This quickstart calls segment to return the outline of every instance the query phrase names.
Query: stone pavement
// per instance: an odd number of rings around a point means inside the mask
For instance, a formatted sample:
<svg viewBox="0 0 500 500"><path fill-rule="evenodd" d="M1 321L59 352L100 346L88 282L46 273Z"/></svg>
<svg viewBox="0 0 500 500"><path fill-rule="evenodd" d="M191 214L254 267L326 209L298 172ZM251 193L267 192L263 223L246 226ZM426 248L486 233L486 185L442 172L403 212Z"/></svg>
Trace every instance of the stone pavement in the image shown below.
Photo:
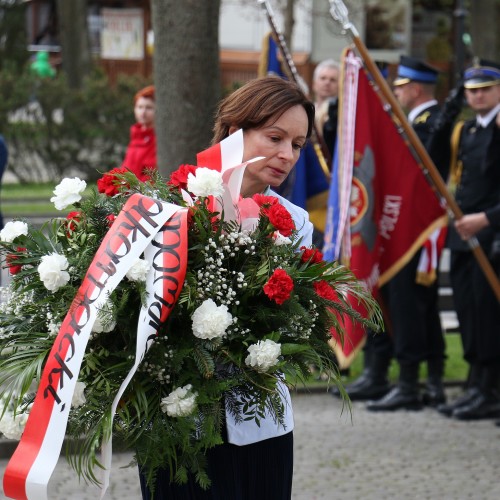
<svg viewBox="0 0 500 500"><path fill-rule="evenodd" d="M366 411L362 402L353 403L352 414L335 398L324 392L297 394L293 398L296 425L295 430L295 468L292 500L403 500L407 499L478 500L500 499L500 428L495 426L493 421L462 422L445 418L428 408L418 412L372 413ZM69 466L61 459L49 484L49 499L54 500L94 500L99 498L97 490L85 484L80 484ZM119 468L129 463L131 454L115 454L110 488L104 500L140 500L136 468ZM2 457L0 467L2 477L7 461ZM449 395L456 395L458 388L447 388Z"/></svg>

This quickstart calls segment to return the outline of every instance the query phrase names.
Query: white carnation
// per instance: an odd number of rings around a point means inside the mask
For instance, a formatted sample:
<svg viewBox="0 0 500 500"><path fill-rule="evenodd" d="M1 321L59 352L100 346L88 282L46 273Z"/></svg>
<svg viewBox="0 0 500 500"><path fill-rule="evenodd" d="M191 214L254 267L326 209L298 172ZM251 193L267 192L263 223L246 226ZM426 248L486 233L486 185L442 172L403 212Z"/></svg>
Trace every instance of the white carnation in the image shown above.
<svg viewBox="0 0 500 500"><path fill-rule="evenodd" d="M281 345L269 339L261 340L254 344L250 345L247 349L249 353L245 360L245 363L260 372L264 372L276 364L281 353Z"/></svg>
<svg viewBox="0 0 500 500"><path fill-rule="evenodd" d="M163 412L172 417L183 417L191 414L194 410L196 406L196 401L197 393L191 389L193 385L189 384L178 388L173 391L166 397L162 399L160 404Z"/></svg>
<svg viewBox="0 0 500 500"><path fill-rule="evenodd" d="M81 200L81 193L86 189L86 182L76 177L72 179L68 178L63 179L59 185L57 185L53 192L55 196L50 199L58 210L63 210L67 207Z"/></svg>
<svg viewBox="0 0 500 500"><path fill-rule="evenodd" d="M66 270L69 264L65 256L55 253L41 257L41 262L38 267L38 271L41 280L46 288L51 291L55 292L61 287L68 283L70 276Z"/></svg>
<svg viewBox="0 0 500 500"><path fill-rule="evenodd" d="M86 388L86 384L82 382L78 381L77 380L75 387L74 393L72 399L71 406L74 408L81 406L86 403L86 399L84 393L84 392Z"/></svg>
<svg viewBox="0 0 500 500"><path fill-rule="evenodd" d="M3 415L0 420L0 433L4 435L7 439L19 440L23 434L26 423L29 415L26 413L19 413L15 415L10 411L8 409Z"/></svg>
<svg viewBox="0 0 500 500"><path fill-rule="evenodd" d="M150 268L149 262L143 259L138 258L126 274L127 278L132 281L145 281Z"/></svg>
<svg viewBox="0 0 500 500"><path fill-rule="evenodd" d="M279 231L274 231L273 236L274 244L278 246L283 245L288 245L292 244L292 240L291 239L287 237L282 235Z"/></svg>
<svg viewBox="0 0 500 500"><path fill-rule="evenodd" d="M14 239L19 236L28 234L28 226L25 222L19 221L11 221L6 223L4 227L0 232L0 240L4 242L10 243L14 241Z"/></svg>
<svg viewBox="0 0 500 500"><path fill-rule="evenodd" d="M225 305L217 306L215 302L211 299L207 299L196 309L192 316L193 328L193 334L197 337L203 339L212 339L224 336L228 327L232 324L233 318Z"/></svg>
<svg viewBox="0 0 500 500"><path fill-rule="evenodd" d="M223 182L221 173L215 170L203 167L197 169L195 174L189 172L187 183L187 189L197 197L216 196L222 196L224 192Z"/></svg>
<svg viewBox="0 0 500 500"><path fill-rule="evenodd" d="M96 319L92 327L92 332L99 333L106 333L110 332L114 330L116 326L113 307L112 303L108 299L98 311Z"/></svg>

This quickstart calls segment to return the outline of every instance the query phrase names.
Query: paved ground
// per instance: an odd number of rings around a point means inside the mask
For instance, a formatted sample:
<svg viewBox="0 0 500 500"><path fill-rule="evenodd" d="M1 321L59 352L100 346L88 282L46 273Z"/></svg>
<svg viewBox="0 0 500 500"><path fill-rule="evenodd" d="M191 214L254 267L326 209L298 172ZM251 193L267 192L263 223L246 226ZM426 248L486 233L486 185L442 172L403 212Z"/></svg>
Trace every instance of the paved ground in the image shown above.
<svg viewBox="0 0 500 500"><path fill-rule="evenodd" d="M429 409L418 412L372 413L365 411L363 403L353 403L352 415L343 408L338 400L325 393L294 395L295 425L295 467L293 500L388 500L422 499L463 500L496 500L500 498L500 428L494 426L493 421L463 422L448 419ZM49 486L51 500L94 500L99 498L97 490L85 484L79 485L75 475L62 459L58 465ZM136 469L119 469L130 461L130 455L115 455L110 489L105 498L109 500L131 500L140 499ZM2 474L7 461L1 458L0 467ZM458 389L450 388L449 394L456 393Z"/></svg>

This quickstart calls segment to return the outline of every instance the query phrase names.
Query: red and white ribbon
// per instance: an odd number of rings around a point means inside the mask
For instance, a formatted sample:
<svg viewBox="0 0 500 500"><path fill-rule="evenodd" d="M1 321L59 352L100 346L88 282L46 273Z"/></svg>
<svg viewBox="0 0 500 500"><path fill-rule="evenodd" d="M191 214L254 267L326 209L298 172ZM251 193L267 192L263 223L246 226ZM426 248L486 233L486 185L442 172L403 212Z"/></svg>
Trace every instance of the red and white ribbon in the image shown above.
<svg viewBox="0 0 500 500"><path fill-rule="evenodd" d="M243 130L239 129L222 141L202 152L197 154L197 166L202 167L207 167L221 172L225 189L223 196L219 199L214 200L214 209L224 212L224 220L235 220L242 225L242 229L253 229L259 217L259 206L251 198L242 199L240 195L244 173L248 164L261 160L264 157L257 157L242 163L244 151Z"/></svg>
<svg viewBox="0 0 500 500"><path fill-rule="evenodd" d="M102 242L90 266L56 338L43 371L39 387L23 435L17 448L7 466L4 476L4 492L8 497L18 499L43 500L47 499L47 485L58 460L65 434L72 398L85 351L98 311L104 304L112 290L116 287L137 259L147 248L155 236L172 216L181 210L179 206L166 203L136 194L130 197ZM156 309L150 307L151 312Z"/></svg>
<svg viewBox="0 0 500 500"><path fill-rule="evenodd" d="M146 279L147 303L142 306L138 323L137 332L135 362L116 395L112 404L110 426L108 430L108 439L104 440L101 447L102 465L104 466L102 478L101 499L108 488L112 459L112 433L113 419L118 405L127 387L157 336L160 327L166 320L177 301L183 286L187 267L187 256L188 252L187 237L187 209L176 211L144 251L144 258L151 266Z"/></svg>
<svg viewBox="0 0 500 500"><path fill-rule="evenodd" d="M445 244L447 233L447 227L442 227L433 231L429 237L424 243L420 255L419 262L417 266L416 283L426 286L430 286L437 278L437 272L439 265L440 257Z"/></svg>

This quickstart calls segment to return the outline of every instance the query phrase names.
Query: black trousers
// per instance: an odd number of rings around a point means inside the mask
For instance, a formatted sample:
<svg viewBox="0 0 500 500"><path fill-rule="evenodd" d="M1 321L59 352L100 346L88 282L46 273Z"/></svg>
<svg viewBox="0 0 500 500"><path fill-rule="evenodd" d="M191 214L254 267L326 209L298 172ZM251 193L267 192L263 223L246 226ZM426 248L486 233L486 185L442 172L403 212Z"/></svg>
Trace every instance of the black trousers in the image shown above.
<svg viewBox="0 0 500 500"><path fill-rule="evenodd" d="M168 470L160 470L157 477L154 497L147 488L144 475L140 472L141 489L144 500L290 500L292 488L293 466L293 433L291 432L282 436L265 440L260 442L244 446L238 446L227 443L215 447L208 451L208 473L212 483L210 490L203 490L197 485L194 477L190 477L188 483L182 486L172 483Z"/></svg>
<svg viewBox="0 0 500 500"><path fill-rule="evenodd" d="M387 329L377 333L372 330L368 329L366 342L364 348L365 354L372 354L380 358L387 359L392 359L394 355L394 348L392 334L390 333L391 329L390 324L390 318L387 317L387 309L388 293L387 286L382 286L379 290L379 304L381 305L384 316L384 320Z"/></svg>
<svg viewBox="0 0 500 500"><path fill-rule="evenodd" d="M399 362L408 363L417 363L428 360L438 359L445 359L445 343L440 320L438 306L438 289L437 282L430 286L419 285L415 281L418 264L421 252L417 253L387 284L387 305L391 323L395 357Z"/></svg>
<svg viewBox="0 0 500 500"><path fill-rule="evenodd" d="M464 352L464 359L471 364L490 365L500 363L500 306L473 254L469 251L452 251L450 263L450 278L453 290L453 298L460 326L460 331Z"/></svg>

